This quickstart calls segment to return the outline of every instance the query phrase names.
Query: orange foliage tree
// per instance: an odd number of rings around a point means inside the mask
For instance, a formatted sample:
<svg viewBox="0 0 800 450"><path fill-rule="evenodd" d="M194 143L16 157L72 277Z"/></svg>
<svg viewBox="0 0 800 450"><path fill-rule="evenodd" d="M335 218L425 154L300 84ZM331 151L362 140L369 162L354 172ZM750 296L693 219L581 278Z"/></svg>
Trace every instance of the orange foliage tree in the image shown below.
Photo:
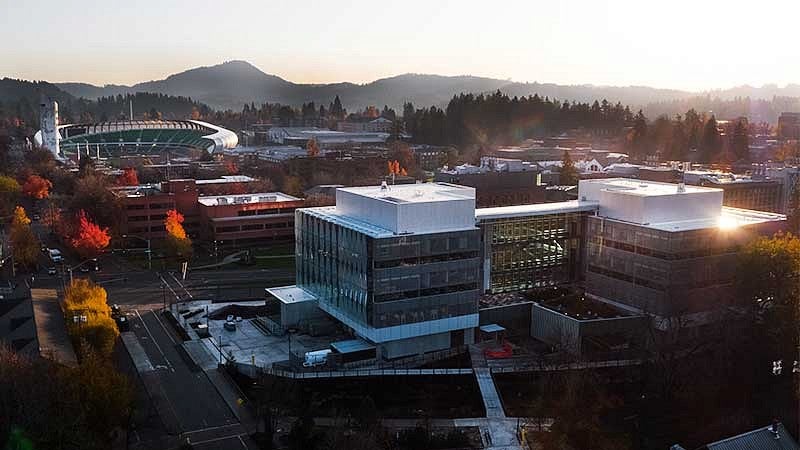
<svg viewBox="0 0 800 450"><path fill-rule="evenodd" d="M10 241L15 262L25 267L33 267L36 263L39 246L39 242L32 230L30 226L31 222L22 206L17 206L14 211L11 222L10 237Z"/></svg>
<svg viewBox="0 0 800 450"><path fill-rule="evenodd" d="M85 210L80 210L77 217L77 222L74 233L69 242L79 255L85 258L97 256L100 252L108 246L110 239L108 228L102 228L88 218Z"/></svg>
<svg viewBox="0 0 800 450"><path fill-rule="evenodd" d="M407 176L407 170L401 166L398 160L389 160L387 164L388 166L388 174L390 175L394 174L395 175Z"/></svg>
<svg viewBox="0 0 800 450"><path fill-rule="evenodd" d="M135 186L139 185L138 176L136 169L131 167L123 169L123 173L117 179L117 185L122 186Z"/></svg>
<svg viewBox="0 0 800 450"><path fill-rule="evenodd" d="M168 211L164 222L167 234L167 238L166 242L168 251L174 256L182 256L186 259L190 258L192 252L191 241L188 237L183 226L184 216L174 209Z"/></svg>
<svg viewBox="0 0 800 450"><path fill-rule="evenodd" d="M35 199L43 199L49 197L49 191L52 187L52 183L48 180L37 175L29 175L23 184L22 189L23 193L28 196Z"/></svg>
<svg viewBox="0 0 800 450"><path fill-rule="evenodd" d="M317 140L314 138L312 138L307 141L306 150L307 148L307 155L310 157L314 157L319 156L320 152L320 149Z"/></svg>

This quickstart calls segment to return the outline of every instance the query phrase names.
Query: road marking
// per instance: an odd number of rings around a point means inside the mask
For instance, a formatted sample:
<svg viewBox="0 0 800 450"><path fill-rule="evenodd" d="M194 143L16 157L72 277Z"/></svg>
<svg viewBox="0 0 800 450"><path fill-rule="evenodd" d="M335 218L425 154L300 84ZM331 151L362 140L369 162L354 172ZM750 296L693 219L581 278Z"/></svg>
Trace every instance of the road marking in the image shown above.
<svg viewBox="0 0 800 450"><path fill-rule="evenodd" d="M172 277L177 283L186 293L189 297L191 299L193 299L193 296L188 290L182 283L182 282L175 277L174 273L170 272L170 274Z"/></svg>
<svg viewBox="0 0 800 450"><path fill-rule="evenodd" d="M179 296L174 290L171 285L170 286L160 273L158 275L161 280L169 289L172 293L175 296L176 300L180 301L180 297Z"/></svg>
<svg viewBox="0 0 800 450"><path fill-rule="evenodd" d="M173 344L173 345L177 345L177 343L158 316L156 312L151 309L150 310L151 314L153 314L157 321L160 325Z"/></svg>
<svg viewBox="0 0 800 450"><path fill-rule="evenodd" d="M229 424L209 427L187 431L184 432L183 435L194 434L227 428L233 428L240 425L238 422L234 424ZM203 422L207 422L206 419L203 419Z"/></svg>
<svg viewBox="0 0 800 450"><path fill-rule="evenodd" d="M138 310L139 309L135 310L137 316L143 325L152 342L153 342L161 355L169 367L172 372L174 372L174 368L173 368L171 363L166 356L158 343L153 336L148 327L142 318Z"/></svg>
<svg viewBox="0 0 800 450"><path fill-rule="evenodd" d="M234 438L238 438L244 446L244 442L242 441L241 434L234 434L232 435L224 436L210 439L202 441L190 441L191 444L195 445L199 445L226 440ZM249 448L245 444L245 449Z"/></svg>

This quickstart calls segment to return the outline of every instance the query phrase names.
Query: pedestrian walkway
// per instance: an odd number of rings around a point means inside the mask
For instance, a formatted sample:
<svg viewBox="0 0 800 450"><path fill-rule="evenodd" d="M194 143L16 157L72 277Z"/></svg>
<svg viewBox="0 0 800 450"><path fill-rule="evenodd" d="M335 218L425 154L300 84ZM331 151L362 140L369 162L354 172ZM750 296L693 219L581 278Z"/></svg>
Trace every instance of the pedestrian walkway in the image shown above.
<svg viewBox="0 0 800 450"><path fill-rule="evenodd" d="M486 419L454 419L455 426L479 426L485 449L492 449L522 450L518 435L518 428L519 420L515 418L507 419L499 395L495 385L482 348L478 345L471 345L469 349L473 368L486 411Z"/></svg>
<svg viewBox="0 0 800 450"><path fill-rule="evenodd" d="M505 414L500 399L490 372L488 368L483 367L474 369L478 384L483 400L486 411L486 418L505 418Z"/></svg>

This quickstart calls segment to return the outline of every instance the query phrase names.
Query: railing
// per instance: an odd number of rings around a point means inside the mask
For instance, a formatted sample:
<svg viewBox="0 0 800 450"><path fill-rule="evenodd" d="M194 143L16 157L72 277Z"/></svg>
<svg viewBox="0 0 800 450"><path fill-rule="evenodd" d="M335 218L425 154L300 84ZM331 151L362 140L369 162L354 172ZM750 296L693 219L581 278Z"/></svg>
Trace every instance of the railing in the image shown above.
<svg viewBox="0 0 800 450"><path fill-rule="evenodd" d="M422 376L445 375L451 376L456 375L472 375L474 371L470 368L448 369L393 369L389 368L379 369L328 370L318 370L306 372L296 372L268 367L260 367L242 363L235 363L237 371L251 378L257 378L258 376L265 375L294 379L334 378L357 377L388 376Z"/></svg>

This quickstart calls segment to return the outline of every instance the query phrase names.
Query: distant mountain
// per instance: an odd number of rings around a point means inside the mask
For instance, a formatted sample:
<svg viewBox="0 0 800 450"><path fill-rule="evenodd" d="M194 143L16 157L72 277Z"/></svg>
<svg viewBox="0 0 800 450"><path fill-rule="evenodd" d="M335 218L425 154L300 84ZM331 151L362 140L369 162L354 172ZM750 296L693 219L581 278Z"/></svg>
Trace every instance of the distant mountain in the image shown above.
<svg viewBox="0 0 800 450"><path fill-rule="evenodd" d="M312 84L293 83L276 76L267 74L247 62L241 61L231 61L216 66L195 68L170 76L163 80L150 81L129 86L110 85L102 87L81 83L58 83L59 87L77 97L94 98L130 92L152 92L193 98L218 109L239 109L246 103L272 102L298 106L303 103L313 101L318 104L328 105L338 94L346 109L362 108L370 105L400 107L407 100L418 106L440 105L446 103L452 96L462 92L478 92L493 91L509 82L501 80L468 76L449 77L434 75L407 74L378 80L367 84L360 85L352 83Z"/></svg>
<svg viewBox="0 0 800 450"><path fill-rule="evenodd" d="M85 83L79 83L57 83L58 87L74 96L78 98L95 99L105 96L115 96L118 94L125 94L131 92L131 88L127 86L115 85L107 85L100 87Z"/></svg>
<svg viewBox="0 0 800 450"><path fill-rule="evenodd" d="M59 112L61 120L65 123L83 121L112 120L119 117L127 117L129 109L129 100L133 101L136 118L141 118L152 109L157 110L166 119L185 119L190 117L195 109L203 115L209 111L209 106L188 98L157 93L147 93L141 92L120 98L106 98L101 101L79 98L67 92L56 85L41 81L36 82L6 78L0 80L0 119L16 117L33 126L38 126L39 104L42 94L59 102ZM71 82L67 87L82 89L87 92L93 89L104 89ZM111 92L104 92L99 95L108 96Z"/></svg>
<svg viewBox="0 0 800 450"><path fill-rule="evenodd" d="M39 100L42 94L55 99L60 102L67 102L74 101L75 97L58 86L44 81L30 81L7 78L2 78L0 81L0 101L7 103L12 103L25 101L38 108Z"/></svg>
<svg viewBox="0 0 800 450"><path fill-rule="evenodd" d="M535 94L557 100L588 102L605 99L613 103L620 102L635 110L666 102L687 101L702 95L729 101L738 97L769 100L776 96L800 97L800 85L789 85L783 88L772 85L757 87L744 86L701 93L641 86L627 86L563 85L548 83L520 83L497 79L471 76L447 76L420 74L407 74L381 79L365 84L344 83L322 84L298 84L265 73L246 61L230 61L215 66L194 68L159 80L150 81L130 86L109 85L100 87L82 83L61 83L56 85L76 97L94 98L131 92L149 92L188 97L217 109L240 109L244 103L272 102L296 106L310 101L327 106L337 94L348 110L360 109L370 105L381 107L386 104L400 111L404 102L410 101L417 107L436 105L445 106L450 98L461 93L484 93L499 90L511 96L526 96Z"/></svg>

